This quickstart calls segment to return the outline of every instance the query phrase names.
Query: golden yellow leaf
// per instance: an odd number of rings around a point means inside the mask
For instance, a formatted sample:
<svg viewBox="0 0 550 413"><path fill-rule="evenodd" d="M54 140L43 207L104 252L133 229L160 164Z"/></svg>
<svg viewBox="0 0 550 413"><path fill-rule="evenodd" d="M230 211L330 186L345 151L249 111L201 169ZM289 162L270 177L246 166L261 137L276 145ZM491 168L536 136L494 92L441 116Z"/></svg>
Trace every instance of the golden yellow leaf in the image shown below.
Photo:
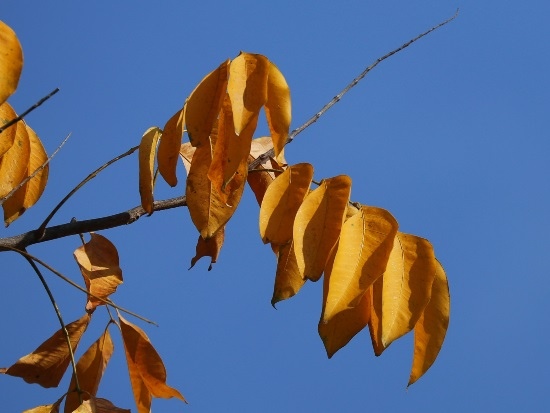
<svg viewBox="0 0 550 413"><path fill-rule="evenodd" d="M280 154L282 153L288 137L291 120L291 105L290 90L284 77L277 67L273 63L269 62L267 85L267 100L265 104L265 109L267 120L273 141L274 150L276 159L280 161Z"/></svg>
<svg viewBox="0 0 550 413"><path fill-rule="evenodd" d="M17 122L16 135L12 146L3 156L0 160L0 198L5 196L20 183L25 178L29 164L30 152L30 141L24 121Z"/></svg>
<svg viewBox="0 0 550 413"><path fill-rule="evenodd" d="M194 154L186 185L186 196L188 209L194 224L204 239L212 237L220 228L226 224L236 210L241 198L246 180L247 170L246 160L241 163L237 172L225 190L229 193L226 203L222 200L217 190L216 191L207 175L212 159L212 147L215 143L217 138L217 127L214 126L209 142L197 148Z"/></svg>
<svg viewBox="0 0 550 413"><path fill-rule="evenodd" d="M139 190L143 209L149 214L153 214L153 205L154 199L153 195L154 181L154 171L155 155L158 141L161 136L161 130L157 127L150 127L144 134L141 140L139 148Z"/></svg>
<svg viewBox="0 0 550 413"><path fill-rule="evenodd" d="M186 401L179 391L171 387L166 384L166 370L160 357L143 330L129 322L119 315L120 325L131 382L138 413L149 413L151 405L152 397L163 398L170 398L175 397L185 402Z"/></svg>
<svg viewBox="0 0 550 413"><path fill-rule="evenodd" d="M227 86L227 91L230 97L233 114L234 128L236 134L239 135L253 119L257 117L262 106L266 103L268 94L267 84L269 67L269 60L263 55L242 52L230 63L229 72L229 78Z"/></svg>
<svg viewBox="0 0 550 413"><path fill-rule="evenodd" d="M337 351L343 347L359 332L366 326L370 318L370 296L367 291L356 306L352 308L348 308L342 311L325 323L321 318L318 325L318 331L326 350L328 358L331 358ZM323 306L322 315L323 313L325 304L327 300L329 285L337 246L335 246L328 259L325 271L325 277L323 283Z"/></svg>
<svg viewBox="0 0 550 413"><path fill-rule="evenodd" d="M74 256L79 266L89 293L105 300L112 294L123 281L122 275L122 271L119 266L119 257L116 247L108 239L101 235L94 233L90 233L91 237L90 241L85 244L74 251ZM105 303L90 295L85 309L90 312L94 311L97 306Z"/></svg>
<svg viewBox="0 0 550 413"><path fill-rule="evenodd" d="M322 274L331 251L338 240L347 209L351 188L351 179L346 175L342 175L323 180L319 187L309 193L306 197L298 210L294 221L293 232L294 245L298 267L303 277L313 281L318 281Z"/></svg>
<svg viewBox="0 0 550 413"><path fill-rule="evenodd" d="M260 234L264 243L271 243L281 245L288 243L292 238L293 225L296 213L309 190L313 175L313 166L307 163L301 163L289 167L279 176L272 183L266 190L260 209Z"/></svg>
<svg viewBox="0 0 550 413"><path fill-rule="evenodd" d="M0 133L0 157L4 155L12 146L16 135L17 124L14 124L6 129ZM17 115L11 106L8 102L5 102L0 105L0 127L11 121L17 117Z"/></svg>
<svg viewBox="0 0 550 413"><path fill-rule="evenodd" d="M53 404L39 406L23 411L23 413L59 413L59 408L61 401L60 399L59 401Z"/></svg>
<svg viewBox="0 0 550 413"><path fill-rule="evenodd" d="M104 372L113 352L114 348L109 331L106 329L100 338L91 345L78 361L76 367L80 388L83 392L81 397L86 401L97 394L98 388ZM76 409L80 403L78 394L75 390L76 383L73 375L69 386L64 409L65 413L69 413Z"/></svg>
<svg viewBox="0 0 550 413"><path fill-rule="evenodd" d="M298 292L304 284L306 280L302 278L297 266L293 243L292 241L287 244L280 246L276 246L277 264L273 295L271 301L272 306L273 306L280 301L287 299L298 293Z"/></svg>
<svg viewBox="0 0 550 413"><path fill-rule="evenodd" d="M211 262L208 268L209 272L212 268L212 264L216 263L218 256L224 241L225 227L226 226L222 226L211 238L205 239L200 236L199 235L196 247L196 255L191 260L191 265L190 270L200 258L207 256L211 257Z"/></svg>
<svg viewBox="0 0 550 413"><path fill-rule="evenodd" d="M383 276L377 279L371 287L365 293L369 295L370 303L370 316L368 325L375 356L380 356L386 348L382 342L382 290L381 286L383 283Z"/></svg>
<svg viewBox="0 0 550 413"><path fill-rule="evenodd" d="M60 329L44 342L34 351L18 360L15 364L6 369L1 369L0 372L6 374L23 378L28 383L36 383L46 388L57 387L70 362L70 355L64 332ZM90 321L90 315L86 314L78 320L66 325L66 329L69 335L72 349L75 351L82 335L85 331Z"/></svg>
<svg viewBox="0 0 550 413"><path fill-rule="evenodd" d="M4 221L7 226L21 216L25 211L36 203L41 196L47 183L49 171L49 165L47 165L20 188L9 198L3 203L4 215ZM29 162L25 179L32 174L46 162L48 158L42 143L34 131L26 125L30 143L30 151Z"/></svg>
<svg viewBox="0 0 550 413"><path fill-rule="evenodd" d="M420 318L414 328L414 352L413 363L409 380L408 387L418 380L431 366L437 357L441 348L448 328L450 313L450 298L447 278L443 268L440 263L436 260L436 269L434 281L432 285L431 297Z"/></svg>
<svg viewBox="0 0 550 413"><path fill-rule="evenodd" d="M232 179L241 166L243 162L247 162L248 157L251 148L252 136L256 126L258 117L253 118L248 125L239 136L235 134L232 116L231 104L227 96L222 105L218 120L217 129L217 139L214 147L211 165L208 171L208 177L219 194L222 201L227 203L230 192L226 191L226 186ZM248 167L245 172L248 173Z"/></svg>
<svg viewBox="0 0 550 413"><path fill-rule="evenodd" d="M330 278L325 310L323 315L322 322L328 322L340 312L357 306L369 287L379 277L384 273L393 244L398 225L394 217L386 210L379 208L367 206L362 206L360 212L348 219L343 225L333 267Z"/></svg>
<svg viewBox="0 0 550 413"><path fill-rule="evenodd" d="M19 41L14 31L7 25L4 22L0 21L0 105L16 90L19 80L23 65L23 52Z"/></svg>
<svg viewBox="0 0 550 413"><path fill-rule="evenodd" d="M190 142L184 142L180 147L179 153L187 174L189 174L189 172L191 165L192 159L195 152L196 148L192 146Z"/></svg>
<svg viewBox="0 0 550 413"><path fill-rule="evenodd" d="M436 261L431 244L425 239L412 235L399 232L395 238L393 249L390 255L386 271L383 276L382 283L374 287L382 289L382 345L387 348L392 342L413 329L429 301L433 282L436 271Z"/></svg>
<svg viewBox="0 0 550 413"><path fill-rule="evenodd" d="M197 86L188 98L185 105L185 122L189 138L192 145L196 147L206 144L216 121L227 89L229 60L227 60L216 69L207 75Z"/></svg>
<svg viewBox="0 0 550 413"><path fill-rule="evenodd" d="M86 400L81 404L74 410L67 412L70 413L97 413L95 403L93 400Z"/></svg>
<svg viewBox="0 0 550 413"><path fill-rule="evenodd" d="M184 108L175 113L167 122L162 132L162 136L159 144L157 156L159 172L167 183L173 187L177 185L177 179L176 172L178 157L181 145L181 142L184 131L184 127L185 105Z"/></svg>

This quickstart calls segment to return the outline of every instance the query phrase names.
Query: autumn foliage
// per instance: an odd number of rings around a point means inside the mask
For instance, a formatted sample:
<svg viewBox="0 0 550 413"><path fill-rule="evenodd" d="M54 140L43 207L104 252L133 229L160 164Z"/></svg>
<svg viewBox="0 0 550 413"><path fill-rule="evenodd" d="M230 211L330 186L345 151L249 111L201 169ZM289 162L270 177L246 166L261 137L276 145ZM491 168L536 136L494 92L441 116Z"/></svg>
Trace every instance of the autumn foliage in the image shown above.
<svg viewBox="0 0 550 413"><path fill-rule="evenodd" d="M261 239L273 249L276 261L272 305L296 295L306 283L323 280L323 297L318 330L329 359L362 330L368 328L375 356L379 356L394 340L414 331L414 355L408 386L418 380L433 364L443 343L449 320L450 301L446 275L429 241L417 236L400 232L398 223L388 210L351 201L352 178L344 175L314 178L314 167L306 162L288 166L283 155L291 124L290 88L276 65L262 55L242 52L232 60L226 60L202 79L180 108L168 118L163 128L155 126L144 132L139 145L139 191L143 208L149 215L155 211L154 190L158 174L171 186L177 185L176 167L181 160L186 170L186 204L198 234L196 253L191 262L192 267L201 257L211 257L210 269L217 260L224 241L225 226L236 211L247 183L259 203L259 230ZM167 384L167 374L162 360L143 330L122 317L117 309L100 337L77 359L72 380L66 394L53 404L37 407L26 412L57 412L65 398L64 412L125 412L108 401L97 397L102 375L114 351L109 328L115 325L120 332L138 413L149 412L154 397L185 399L179 391ZM18 117L6 100L16 89L22 66L22 52L15 33L0 21L0 189L6 226L40 198L47 181L47 156L36 134L21 120L6 128L1 126ZM117 248L104 236L91 232L89 240L75 250L74 257L82 274L87 296L84 316L54 333L32 352L0 372L48 387L56 387L69 366L80 340L98 307L118 308L109 298L123 282ZM263 108L271 136L253 138Z"/></svg>

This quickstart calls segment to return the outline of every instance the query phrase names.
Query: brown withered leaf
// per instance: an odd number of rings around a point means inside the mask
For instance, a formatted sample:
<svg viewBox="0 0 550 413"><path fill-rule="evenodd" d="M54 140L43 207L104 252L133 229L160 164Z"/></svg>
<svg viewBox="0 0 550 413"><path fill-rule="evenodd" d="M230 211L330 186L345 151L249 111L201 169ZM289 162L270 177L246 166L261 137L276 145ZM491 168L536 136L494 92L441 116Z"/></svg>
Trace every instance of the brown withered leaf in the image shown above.
<svg viewBox="0 0 550 413"><path fill-rule="evenodd" d="M322 181L319 187L309 193L304 200L297 212L293 228L293 237L298 267L303 277L313 281L318 281L323 272L331 251L338 240L347 209L351 188L351 179L346 175L340 175Z"/></svg>
<svg viewBox="0 0 550 413"><path fill-rule="evenodd" d="M139 148L139 189L142 207L149 215L153 213L153 205L154 199L153 195L154 181L154 169L156 149L161 133L160 129L157 127L150 127L144 134L141 140Z"/></svg>
<svg viewBox="0 0 550 413"><path fill-rule="evenodd" d="M4 154L0 160L0 198L5 196L20 183L25 177L27 172L30 156L30 141L24 120L16 123L16 133L14 141L9 150Z"/></svg>
<svg viewBox="0 0 550 413"><path fill-rule="evenodd" d="M228 59L216 69L207 75L197 86L190 95L185 104L185 122L188 134L191 144L195 147L199 147L208 144L208 140L217 118L227 89L229 61Z"/></svg>
<svg viewBox="0 0 550 413"><path fill-rule="evenodd" d="M120 325L129 372L130 378L138 413L149 413L151 407L152 397L163 398L171 398L175 397L187 403L185 399L178 390L171 387L166 384L166 370L160 357L143 330L129 322L119 315Z"/></svg>
<svg viewBox="0 0 550 413"><path fill-rule="evenodd" d="M193 268L193 267L200 258L207 256L211 257L211 262L208 268L208 272L212 269L212 265L216 262L220 252L221 248L223 245L225 233L225 226L222 226L211 238L205 239L199 235L196 247L196 255L191 260L191 266L189 269Z"/></svg>
<svg viewBox="0 0 550 413"><path fill-rule="evenodd" d="M241 52L238 57L231 61L229 69L229 78L227 86L227 92L230 98L233 113L234 129L236 134L240 135L251 121L258 116L261 108L265 105L268 95L267 80L268 82L269 63L268 59L263 55Z"/></svg>
<svg viewBox="0 0 550 413"><path fill-rule="evenodd" d="M298 292L307 280L303 279L298 269L292 241L287 244L282 246L275 245L277 260L277 265L273 295L271 301L273 307L280 301L290 298L298 293Z"/></svg>
<svg viewBox="0 0 550 413"><path fill-rule="evenodd" d="M86 311L93 312L98 305L105 303L95 297L105 300L112 294L123 281L121 268L119 266L119 257L116 247L108 239L101 235L94 233L90 233L91 239L86 243L74 251L74 257L78 264L84 279L87 289L90 294L86 306Z"/></svg>
<svg viewBox="0 0 550 413"><path fill-rule="evenodd" d="M184 128L185 106L169 119L164 127L158 148L157 157L159 171L161 175L168 184L173 187L177 185L177 180L176 171L178 159Z"/></svg>
<svg viewBox="0 0 550 413"><path fill-rule="evenodd" d="M4 212L4 221L7 226L21 216L25 211L36 203L41 196L47 183L49 171L49 165L46 165L43 169L38 172L9 198L2 205ZM31 175L47 161L48 157L40 140L34 131L26 124L27 132L29 137L30 147L29 163L27 169L25 179Z"/></svg>
<svg viewBox="0 0 550 413"><path fill-rule="evenodd" d="M184 142L180 147L180 152L179 150L180 157L184 165L187 174L189 174L189 172L191 165L192 159L195 152L196 148L192 146L190 142Z"/></svg>
<svg viewBox="0 0 550 413"><path fill-rule="evenodd" d="M107 328L100 338L94 342L80 358L77 363L76 368L80 388L83 392L81 395L84 400L92 398L97 394L98 388L104 372L113 352L114 348L112 340ZM73 375L69 386L64 409L65 413L70 413L78 407L80 403L78 394L75 390L76 383Z"/></svg>
<svg viewBox="0 0 550 413"><path fill-rule="evenodd" d="M0 373L2 373L23 378L27 383L36 383L46 388L57 387L70 362L70 355L64 332L61 328L40 345L36 350L20 359L14 364L6 369L0 369ZM78 344L90 321L90 315L86 314L78 320L66 325L66 329L70 338L71 345L73 352L77 349Z"/></svg>
<svg viewBox="0 0 550 413"><path fill-rule="evenodd" d="M269 62L267 85L267 99L265 106L266 117L273 141L275 156L278 161L283 160L279 157L282 155L288 137L291 120L291 105L290 90L284 77L277 67L271 62Z"/></svg>
<svg viewBox="0 0 550 413"><path fill-rule="evenodd" d="M431 367L438 355L443 343L448 328L450 313L450 298L447 277L441 264L437 261L436 266L435 278L432 286L431 297L420 318L414 328L414 354L412 367L408 385L409 386L415 382Z"/></svg>
<svg viewBox="0 0 550 413"><path fill-rule="evenodd" d="M0 157L4 155L12 146L16 135L17 124L14 124L3 131L0 135ZM17 117L17 115L14 110L8 102L5 102L0 105L0 127Z"/></svg>
<svg viewBox="0 0 550 413"><path fill-rule="evenodd" d="M293 225L297 210L300 206L309 190L313 175L313 166L307 163L301 163L289 167L280 175L269 186L266 191L260 209L260 234L264 243L271 243L281 245L287 244L292 238Z"/></svg>
<svg viewBox="0 0 550 413"><path fill-rule="evenodd" d="M273 180L283 172L285 168L271 158L267 157L254 171L249 171L247 178L247 182L254 193L258 203L260 206L268 186L273 182ZM271 137L260 137L252 140L252 143L249 158L249 163L254 161L260 156L273 148ZM268 171L260 172L264 169L277 170L281 172ZM282 165L287 164L283 157L282 161Z"/></svg>
<svg viewBox="0 0 550 413"><path fill-rule="evenodd" d="M23 65L23 54L21 45L15 33L8 25L1 21L0 22L0 105L16 90L19 80Z"/></svg>

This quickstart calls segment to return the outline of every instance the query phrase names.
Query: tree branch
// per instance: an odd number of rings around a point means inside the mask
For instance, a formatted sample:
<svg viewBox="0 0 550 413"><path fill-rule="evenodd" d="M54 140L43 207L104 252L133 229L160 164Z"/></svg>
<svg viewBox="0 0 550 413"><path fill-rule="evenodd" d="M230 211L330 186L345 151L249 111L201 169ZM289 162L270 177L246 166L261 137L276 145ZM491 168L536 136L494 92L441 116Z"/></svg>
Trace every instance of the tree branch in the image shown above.
<svg viewBox="0 0 550 413"><path fill-rule="evenodd" d="M37 108L54 95L58 92L59 92L59 88L56 88L46 96L42 98L32 106L14 119L11 120L5 124L0 127L0 133L1 133L8 128L21 120L27 115L35 109Z"/></svg>

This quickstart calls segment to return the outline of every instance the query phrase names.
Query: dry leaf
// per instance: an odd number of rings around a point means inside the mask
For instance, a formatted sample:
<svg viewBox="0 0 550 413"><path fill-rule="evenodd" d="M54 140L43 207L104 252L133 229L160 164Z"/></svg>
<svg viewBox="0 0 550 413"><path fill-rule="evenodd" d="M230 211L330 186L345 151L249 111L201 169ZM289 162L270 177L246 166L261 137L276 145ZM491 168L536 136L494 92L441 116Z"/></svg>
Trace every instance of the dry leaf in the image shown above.
<svg viewBox="0 0 550 413"><path fill-rule="evenodd" d="M25 178L28 168L30 156L30 141L25 123L21 121L16 124L16 135L13 144L0 160L0 198L5 196L20 183Z"/></svg>
<svg viewBox="0 0 550 413"><path fill-rule="evenodd" d="M179 153L185 168L187 174L189 174L190 169L193 156L195 152L196 148L192 146L190 142L186 142L186 143L181 144Z"/></svg>
<svg viewBox="0 0 550 413"><path fill-rule="evenodd" d="M143 135L139 148L139 189L141 200L141 204L143 208L149 215L153 213L153 205L154 199L153 195L154 181L154 171L155 155L158 141L161 136L161 130L157 127L151 127Z"/></svg>
<svg viewBox="0 0 550 413"><path fill-rule="evenodd" d="M44 342L34 351L18 360L15 364L6 369L1 369L0 372L6 374L23 378L27 383L36 383L46 388L57 387L70 362L70 355L64 332L60 329ZM73 352L75 351L82 335L85 331L90 321L90 315L86 314L78 320L66 325L66 329L69 335Z"/></svg>
<svg viewBox="0 0 550 413"><path fill-rule="evenodd" d="M295 295L301 288L305 282L298 269L292 241L287 244L282 246L275 245L277 260L277 267L273 295L271 301L273 307L278 302L289 298Z"/></svg>
<svg viewBox="0 0 550 413"><path fill-rule="evenodd" d="M218 256L224 241L225 227L226 226L222 226L211 238L204 239L199 235L196 247L196 255L191 260L191 265L190 270L200 258L207 256L211 257L211 262L208 268L209 272L212 268L212 264L216 263Z"/></svg>
<svg viewBox="0 0 550 413"><path fill-rule="evenodd" d="M0 133L0 157L4 155L12 146L16 135L17 123L9 127ZM8 102L5 102L0 105L0 127L11 121L17 117L17 115L11 106ZM0 21L0 25L2 24Z"/></svg>
<svg viewBox="0 0 550 413"><path fill-rule="evenodd" d="M61 400L60 400L53 404L38 406L24 411L21 413L59 413L59 407L61 403Z"/></svg>
<svg viewBox="0 0 550 413"><path fill-rule="evenodd" d="M272 183L274 179L284 171L283 167L273 159L268 157L253 171L249 171L247 178L247 182L254 193L258 203L260 206L268 186ZM255 160L260 156L273 148L271 137L260 137L262 138L253 139L252 142L249 158L249 164ZM260 172L260 170L264 169L278 170L279 172L268 171ZM282 159L283 165L287 163L284 159Z"/></svg>
<svg viewBox="0 0 550 413"><path fill-rule="evenodd" d="M157 158L159 171L161 175L168 184L173 187L177 185L177 180L176 171L179 151L180 151L182 137L184 132L184 128L185 106L184 108L175 113L167 122L162 132L162 135L158 149Z"/></svg>
<svg viewBox="0 0 550 413"><path fill-rule="evenodd" d="M19 80L23 65L23 52L19 41L14 31L7 25L0 20L0 105L16 90Z"/></svg>
<svg viewBox="0 0 550 413"><path fill-rule="evenodd" d="M373 285L364 293L369 295L370 309L370 317L368 323L374 354L379 357L386 348L382 341L382 297L381 292L382 290L380 286L383 284L383 276L377 279Z"/></svg>
<svg viewBox="0 0 550 413"><path fill-rule="evenodd" d="M269 62L267 86L267 100L265 104L265 109L267 120L273 141L275 156L278 161L282 161L280 157L282 153L288 137L291 120L291 105L290 90L284 77L277 67L273 63Z"/></svg>
<svg viewBox="0 0 550 413"><path fill-rule="evenodd" d="M131 413L131 409L125 409L116 407L113 403L108 400L101 398L94 398L96 409L96 413Z"/></svg>

